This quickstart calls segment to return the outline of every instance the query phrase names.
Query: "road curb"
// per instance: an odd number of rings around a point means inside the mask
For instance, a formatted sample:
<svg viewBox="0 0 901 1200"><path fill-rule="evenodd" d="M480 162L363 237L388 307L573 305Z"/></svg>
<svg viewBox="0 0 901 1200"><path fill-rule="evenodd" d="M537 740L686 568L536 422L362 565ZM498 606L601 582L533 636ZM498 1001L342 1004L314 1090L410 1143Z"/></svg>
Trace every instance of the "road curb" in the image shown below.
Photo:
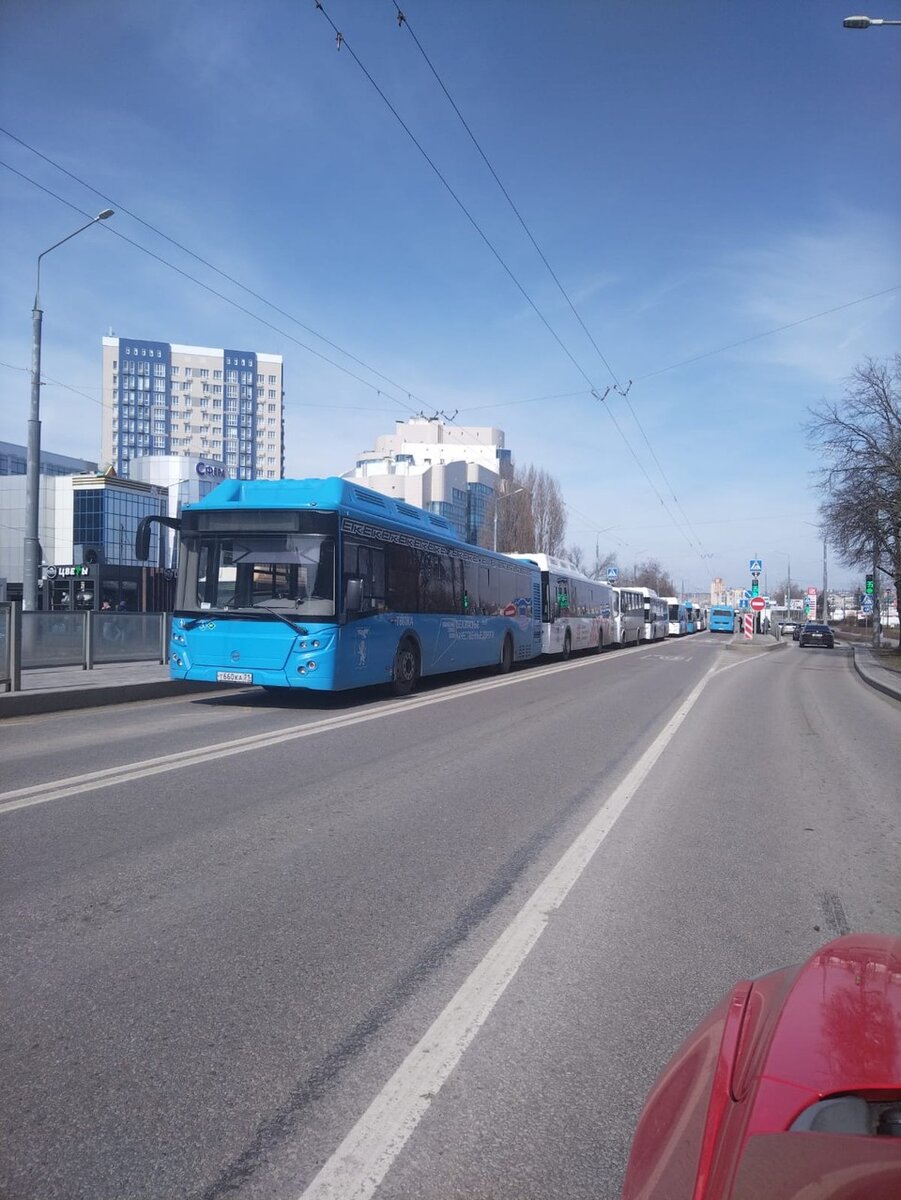
<svg viewBox="0 0 901 1200"><path fill-rule="evenodd" d="M0 719L90 708L190 694L210 693L219 690L206 683L164 680L132 684L113 684L63 690L28 691L0 694Z"/></svg>
<svg viewBox="0 0 901 1200"><path fill-rule="evenodd" d="M852 657L855 670L859 677L869 686L896 700L901 700L901 683L897 686L884 682L866 670L858 659L858 647L852 644Z"/></svg>
<svg viewBox="0 0 901 1200"><path fill-rule="evenodd" d="M768 638L766 642L748 641L743 638L739 640L735 638L726 643L725 649L741 653L756 652L769 652L787 648L788 642L783 639L778 641Z"/></svg>

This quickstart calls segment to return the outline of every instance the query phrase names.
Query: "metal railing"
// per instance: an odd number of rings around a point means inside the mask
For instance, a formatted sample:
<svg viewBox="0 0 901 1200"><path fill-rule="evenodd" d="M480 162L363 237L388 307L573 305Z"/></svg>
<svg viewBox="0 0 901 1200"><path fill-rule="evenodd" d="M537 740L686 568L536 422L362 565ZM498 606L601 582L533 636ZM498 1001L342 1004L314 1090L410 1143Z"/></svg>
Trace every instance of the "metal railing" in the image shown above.
<svg viewBox="0 0 901 1200"><path fill-rule="evenodd" d="M93 612L60 612L22 611L19 603L1 603L0 608L0 690L21 691L21 671L29 669L76 666L88 671L98 665L124 662L157 661L164 665L168 659L169 613Z"/></svg>

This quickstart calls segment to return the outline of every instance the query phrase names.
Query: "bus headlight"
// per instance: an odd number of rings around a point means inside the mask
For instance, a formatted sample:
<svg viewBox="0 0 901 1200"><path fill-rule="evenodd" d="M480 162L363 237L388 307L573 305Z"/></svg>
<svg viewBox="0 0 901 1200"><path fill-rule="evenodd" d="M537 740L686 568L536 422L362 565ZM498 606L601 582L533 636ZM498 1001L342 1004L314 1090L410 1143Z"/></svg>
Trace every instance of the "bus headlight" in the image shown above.
<svg viewBox="0 0 901 1200"><path fill-rule="evenodd" d="M174 653L171 656L171 660L174 665L180 668L184 665L181 658L178 654Z"/></svg>
<svg viewBox="0 0 901 1200"><path fill-rule="evenodd" d="M317 670L317 663L314 661L310 661L307 665L308 670L313 671Z"/></svg>

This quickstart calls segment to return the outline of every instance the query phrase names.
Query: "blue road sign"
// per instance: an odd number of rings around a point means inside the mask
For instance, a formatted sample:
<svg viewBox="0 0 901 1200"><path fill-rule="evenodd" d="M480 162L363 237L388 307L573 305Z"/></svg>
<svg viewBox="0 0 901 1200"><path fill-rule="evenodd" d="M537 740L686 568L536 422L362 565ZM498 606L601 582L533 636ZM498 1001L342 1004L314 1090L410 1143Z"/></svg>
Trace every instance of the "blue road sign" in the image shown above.
<svg viewBox="0 0 901 1200"><path fill-rule="evenodd" d="M862 610L865 614L872 614L874 606L872 597L864 595L861 606Z"/></svg>
<svg viewBox="0 0 901 1200"><path fill-rule="evenodd" d="M618 566L607 566L606 573L606 577L608 581L612 583L616 581L618 577Z"/></svg>
<svg viewBox="0 0 901 1200"><path fill-rule="evenodd" d="M750 603L749 598L743 598L739 603L739 608L745 610L749 609L749 605Z"/></svg>
<svg viewBox="0 0 901 1200"><path fill-rule="evenodd" d="M745 589L743 593L743 597L744 601L749 601L752 597L752 593L750 589Z"/></svg>
<svg viewBox="0 0 901 1200"><path fill-rule="evenodd" d="M756 573L758 574L762 572L763 568L762 560L754 559L750 561L749 567L752 574Z"/></svg>

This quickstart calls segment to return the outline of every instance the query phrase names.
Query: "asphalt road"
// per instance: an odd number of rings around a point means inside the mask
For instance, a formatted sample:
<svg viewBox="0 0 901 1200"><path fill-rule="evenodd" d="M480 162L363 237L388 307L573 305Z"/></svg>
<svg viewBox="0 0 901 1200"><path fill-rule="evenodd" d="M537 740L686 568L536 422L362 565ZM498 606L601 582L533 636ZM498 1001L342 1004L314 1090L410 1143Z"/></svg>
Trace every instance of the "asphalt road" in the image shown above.
<svg viewBox="0 0 901 1200"><path fill-rule="evenodd" d="M802 959L829 937L851 930L901 931L897 781L901 776L901 706L864 686L846 653L785 648L753 657L732 651L711 634L674 643L429 686L406 702L373 695L279 704L255 691L7 721L0 732L4 979L8 1006L0 1058L0 1194L13 1200L262 1197L282 1199L616 1197L642 1097L670 1052L735 980Z"/></svg>

